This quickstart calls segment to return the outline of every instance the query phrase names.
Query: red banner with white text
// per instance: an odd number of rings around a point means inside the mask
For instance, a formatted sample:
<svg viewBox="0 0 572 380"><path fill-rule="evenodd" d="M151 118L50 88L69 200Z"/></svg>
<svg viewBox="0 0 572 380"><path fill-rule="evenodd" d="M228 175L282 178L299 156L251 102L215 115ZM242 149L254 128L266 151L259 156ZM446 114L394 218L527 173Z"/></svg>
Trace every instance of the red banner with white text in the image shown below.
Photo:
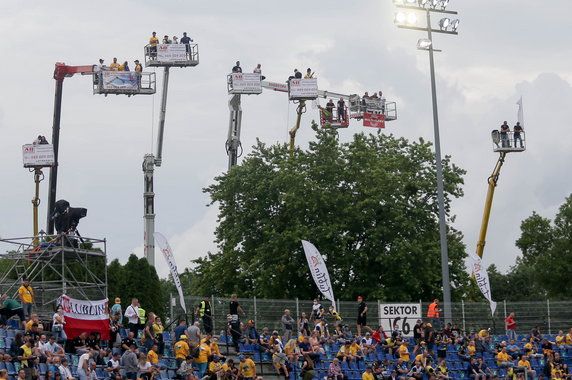
<svg viewBox="0 0 572 380"><path fill-rule="evenodd" d="M364 112L363 117L363 126L368 127L381 128L385 128L385 115L381 114Z"/></svg>
<svg viewBox="0 0 572 380"><path fill-rule="evenodd" d="M64 330L69 340L72 339L84 332L88 333L97 332L101 335L102 340L109 340L109 322L108 299L91 301L79 300L64 295L60 297L60 304L62 307L65 320Z"/></svg>

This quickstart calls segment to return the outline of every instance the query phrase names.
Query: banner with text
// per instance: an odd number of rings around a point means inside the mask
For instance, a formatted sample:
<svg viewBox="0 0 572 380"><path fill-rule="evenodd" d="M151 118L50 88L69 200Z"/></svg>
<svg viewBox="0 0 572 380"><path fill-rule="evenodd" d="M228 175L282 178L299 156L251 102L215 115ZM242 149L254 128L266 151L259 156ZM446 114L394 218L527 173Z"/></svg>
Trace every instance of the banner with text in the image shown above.
<svg viewBox="0 0 572 380"><path fill-rule="evenodd" d="M318 97L318 93L317 78L311 78L309 79L291 79L289 82L290 87L289 92L290 99L309 99Z"/></svg>
<svg viewBox="0 0 572 380"><path fill-rule="evenodd" d="M170 270L171 275L175 284L180 298L180 302L181 306L186 314L186 307L184 299L183 292L175 260L170 246L167 240L161 233L155 232L154 237L157 244L163 253L165 259Z"/></svg>
<svg viewBox="0 0 572 380"><path fill-rule="evenodd" d="M103 89L108 90L120 89L121 90L138 90L139 86L138 84L139 82L135 71L103 71L101 72L103 84Z"/></svg>
<svg viewBox="0 0 572 380"><path fill-rule="evenodd" d="M470 253L471 263L471 268L476 281L479 288L484 297L489 301L491 312L493 316L496 309L496 303L492 299L492 295L489 280L488 274L482 263L481 258L475 253Z"/></svg>
<svg viewBox="0 0 572 380"><path fill-rule="evenodd" d="M302 244L309 267L316 285L322 294L329 300L330 300L335 308L335 299L328 271L325 263L321 255L315 246L308 241L302 240Z"/></svg>
<svg viewBox="0 0 572 380"><path fill-rule="evenodd" d="M164 62L179 62L188 60L187 55L187 44L158 44L157 47L157 61Z"/></svg>
<svg viewBox="0 0 572 380"><path fill-rule="evenodd" d="M39 167L52 166L55 162L55 157L53 149L53 145L49 144L27 144L22 146L23 157L23 161L24 167Z"/></svg>
<svg viewBox="0 0 572 380"><path fill-rule="evenodd" d="M413 329L418 319L421 319L422 311L420 303L408 303L406 304L380 304L379 311L380 326L382 326L386 334L390 335L396 324L404 336L409 337L413 336Z"/></svg>
<svg viewBox="0 0 572 380"><path fill-rule="evenodd" d="M262 92L261 79L261 75L257 73L231 73L232 87L232 93L249 94L259 94Z"/></svg>
<svg viewBox="0 0 572 380"><path fill-rule="evenodd" d="M367 127L380 128L385 128L385 115L381 114L368 112L364 112L363 115L363 126Z"/></svg>
<svg viewBox="0 0 572 380"><path fill-rule="evenodd" d="M84 332L90 333L97 332L101 334L101 340L109 340L109 322L108 301L107 299L92 301L79 300L71 298L66 295L61 295L59 302L62 307L65 321L64 330L69 339L72 339Z"/></svg>

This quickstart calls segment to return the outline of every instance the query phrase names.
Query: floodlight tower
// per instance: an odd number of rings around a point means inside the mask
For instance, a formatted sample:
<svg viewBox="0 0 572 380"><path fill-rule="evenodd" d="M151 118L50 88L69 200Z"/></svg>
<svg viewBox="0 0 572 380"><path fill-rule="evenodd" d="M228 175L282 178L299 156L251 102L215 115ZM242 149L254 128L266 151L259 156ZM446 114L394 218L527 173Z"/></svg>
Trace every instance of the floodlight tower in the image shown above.
<svg viewBox="0 0 572 380"><path fill-rule="evenodd" d="M144 232L144 254L149 263L154 267L155 261L154 228L155 223L153 178L155 166L159 167L162 163L163 139L166 113L167 97L169 77L169 69L172 67L193 67L199 65L199 53L197 44L160 44L153 46L149 45L145 46L145 65L148 67L164 67L162 97L156 149L156 155L150 154L145 154L142 166L144 177L144 217L145 221Z"/></svg>
<svg viewBox="0 0 572 380"><path fill-rule="evenodd" d="M434 51L438 51L433 46L432 33L440 33L452 35L456 35L459 24L459 19L452 20L448 17L441 18L438 29L432 27L431 18L432 13L439 15L457 15L457 12L446 10L450 0L393 0L398 10L394 20L396 26L400 28L427 32L427 39L419 39L417 46L418 50L428 50L429 56L433 111L434 137L436 165L437 189L439 212L439 223L441 258L442 281L445 322L448 323L452 321L449 275L447 238L445 212L444 197L443 172L441 158L440 138L434 60ZM426 27L417 26L417 15L423 11L426 15Z"/></svg>

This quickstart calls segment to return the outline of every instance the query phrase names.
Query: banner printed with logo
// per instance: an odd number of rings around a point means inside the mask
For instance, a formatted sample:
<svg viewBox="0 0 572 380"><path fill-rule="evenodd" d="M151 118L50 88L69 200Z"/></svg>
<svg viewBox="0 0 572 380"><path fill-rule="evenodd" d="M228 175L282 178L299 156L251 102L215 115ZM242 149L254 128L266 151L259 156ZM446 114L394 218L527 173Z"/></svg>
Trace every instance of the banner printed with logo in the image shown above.
<svg viewBox="0 0 572 380"><path fill-rule="evenodd" d="M335 308L335 300L333 290L332 288L328 271L322 256L314 245L307 241L301 240L303 247L310 270L317 287L326 298L331 301Z"/></svg>
<svg viewBox="0 0 572 380"><path fill-rule="evenodd" d="M165 259L169 267L171 275L175 284L180 297L180 302L181 306L186 314L186 307L185 303L182 289L175 260L170 246L167 240L161 233L155 232L154 237L157 244L163 253Z"/></svg>
<svg viewBox="0 0 572 380"><path fill-rule="evenodd" d="M64 330L69 340L78 336L83 332L99 332L102 340L109 340L109 324L108 299L90 301L73 299L66 295L62 295L58 301L62 308L65 320Z"/></svg>
<svg viewBox="0 0 572 380"><path fill-rule="evenodd" d="M470 256L472 263L472 271L478 286L482 293L484 297L488 300L490 304L491 314L495 315L494 314L496 307L496 303L492 299L492 295L489 280L488 274L486 270L483 266L481 258L475 253L471 253Z"/></svg>
<svg viewBox="0 0 572 380"><path fill-rule="evenodd" d="M517 120L524 129L523 111L523 108L522 95L519 100L518 100L516 104L519 106L517 114Z"/></svg>

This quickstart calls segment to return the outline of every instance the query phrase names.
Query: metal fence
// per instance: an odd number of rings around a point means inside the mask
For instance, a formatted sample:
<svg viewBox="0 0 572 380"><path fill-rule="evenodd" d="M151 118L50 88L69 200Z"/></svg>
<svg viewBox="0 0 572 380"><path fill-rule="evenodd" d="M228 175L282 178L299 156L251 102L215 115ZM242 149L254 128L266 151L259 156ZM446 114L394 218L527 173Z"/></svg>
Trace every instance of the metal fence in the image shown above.
<svg viewBox="0 0 572 380"><path fill-rule="evenodd" d="M539 326L542 333L554 334L561 330L568 331L572 326L572 301L551 301L547 300L542 302L498 302L494 317L490 313L489 303L469 302L451 303L452 322L457 323L462 330L467 332L490 328L494 334L505 334L504 320L512 312L516 314L517 328L517 334L528 334L534 326ZM293 318L297 320L304 311L310 317L312 306L312 300L274 300L251 298L241 298L237 300L247 316L241 316L241 321L253 320L259 329L266 327L282 331L281 319L285 309L289 309ZM214 333L218 334L226 328L227 315L229 311L229 298L211 296L214 328ZM357 303L348 301L336 301L336 308L346 323L354 329L357 315ZM383 303L368 301L368 324L374 329L380 324L379 315L379 307ZM185 301L189 318L202 299L198 297L186 297ZM176 300L177 306L173 307L171 313L171 319L176 319L184 313ZM423 318L426 314L429 302L422 302ZM324 308L329 307L329 301L322 301Z"/></svg>

